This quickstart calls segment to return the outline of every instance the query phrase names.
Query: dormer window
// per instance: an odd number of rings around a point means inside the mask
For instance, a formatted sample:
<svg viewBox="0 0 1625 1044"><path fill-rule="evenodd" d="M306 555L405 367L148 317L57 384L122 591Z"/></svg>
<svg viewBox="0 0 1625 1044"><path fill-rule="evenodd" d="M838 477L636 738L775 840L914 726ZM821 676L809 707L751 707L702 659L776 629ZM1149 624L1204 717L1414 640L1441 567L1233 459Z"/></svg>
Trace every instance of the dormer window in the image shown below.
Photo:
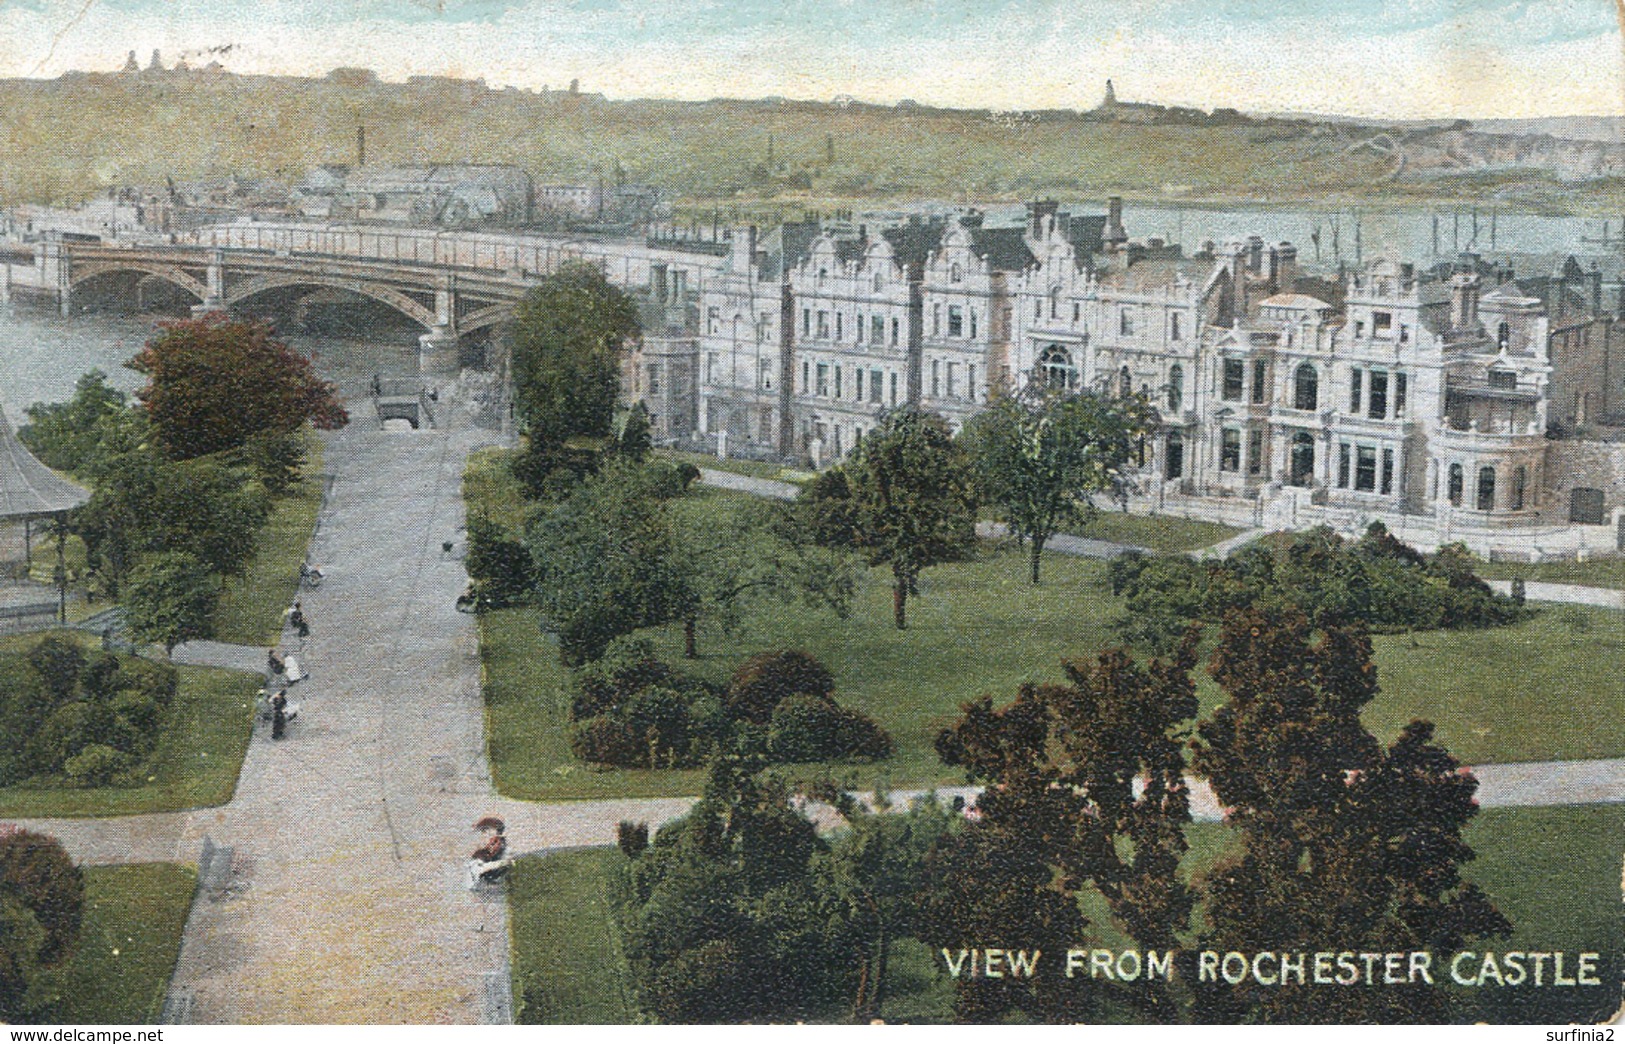
<svg viewBox="0 0 1625 1044"><path fill-rule="evenodd" d="M828 269L822 267L818 270L817 279L818 285L822 286L826 283L828 274Z"/></svg>
<svg viewBox="0 0 1625 1044"><path fill-rule="evenodd" d="M959 284L962 280L962 270L960 265L956 263L951 266L950 273L950 282Z"/></svg>
<svg viewBox="0 0 1625 1044"><path fill-rule="evenodd" d="M876 271L873 276L872 285L874 290L878 291L882 289L884 285L884 274L880 271Z"/></svg>

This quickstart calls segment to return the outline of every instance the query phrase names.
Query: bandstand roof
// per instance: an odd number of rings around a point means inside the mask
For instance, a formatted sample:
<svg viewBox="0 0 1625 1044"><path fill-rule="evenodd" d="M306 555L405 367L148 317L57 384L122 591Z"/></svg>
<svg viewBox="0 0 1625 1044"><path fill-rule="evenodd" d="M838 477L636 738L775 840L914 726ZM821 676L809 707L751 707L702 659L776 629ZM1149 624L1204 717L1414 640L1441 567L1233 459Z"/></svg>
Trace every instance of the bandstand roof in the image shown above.
<svg viewBox="0 0 1625 1044"><path fill-rule="evenodd" d="M17 438L4 412L0 408L0 519L20 519L53 515L84 505L90 496L88 490L58 475L36 458Z"/></svg>

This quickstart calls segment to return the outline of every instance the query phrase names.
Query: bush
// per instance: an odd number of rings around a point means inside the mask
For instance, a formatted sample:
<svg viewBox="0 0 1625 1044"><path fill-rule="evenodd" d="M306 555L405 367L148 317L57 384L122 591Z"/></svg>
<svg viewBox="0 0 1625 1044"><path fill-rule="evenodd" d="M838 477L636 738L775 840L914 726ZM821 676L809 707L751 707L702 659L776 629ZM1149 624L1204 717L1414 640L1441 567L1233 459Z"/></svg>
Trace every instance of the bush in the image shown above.
<svg viewBox="0 0 1625 1044"><path fill-rule="evenodd" d="M775 760L797 762L844 759L873 760L888 756L893 748L888 734L869 718L859 712L839 707L830 700L807 694L797 694L786 699L774 710L768 734L768 749Z"/></svg>
<svg viewBox="0 0 1625 1044"><path fill-rule="evenodd" d="M178 684L178 673L174 666L155 662L133 656L120 658L116 686L119 690L132 691L150 698L160 707L167 707L177 692Z"/></svg>
<svg viewBox="0 0 1625 1044"><path fill-rule="evenodd" d="M645 765L647 761L647 746L633 725L622 718L600 715L580 722L571 736L571 749L576 758L585 763L628 767Z"/></svg>
<svg viewBox="0 0 1625 1044"><path fill-rule="evenodd" d="M85 890L83 874L55 838L9 827L0 827L0 899L14 899L29 911L44 930L43 944L37 955L44 964L53 964L69 955L77 938L82 920Z"/></svg>
<svg viewBox="0 0 1625 1044"><path fill-rule="evenodd" d="M636 859L649 846L649 827L647 822L634 823L623 819L617 826L617 844L621 852L629 859Z"/></svg>
<svg viewBox="0 0 1625 1044"><path fill-rule="evenodd" d="M737 719L760 725L768 724L779 704L793 695L804 695L818 698L833 704L834 680L828 669L812 656L799 650L782 650L752 656L736 670L730 682L725 701L729 713Z"/></svg>
<svg viewBox="0 0 1625 1044"><path fill-rule="evenodd" d="M475 582L481 603L492 608L503 608L522 603L530 596L534 579L530 555L521 541L511 538L501 526L482 515L473 515L468 521L465 566L470 577Z"/></svg>
<svg viewBox="0 0 1625 1044"><path fill-rule="evenodd" d="M82 748L79 753L66 759L63 765L64 773L74 785L82 787L102 786L108 784L116 773L128 766L130 760L127 755L105 744L93 743Z"/></svg>

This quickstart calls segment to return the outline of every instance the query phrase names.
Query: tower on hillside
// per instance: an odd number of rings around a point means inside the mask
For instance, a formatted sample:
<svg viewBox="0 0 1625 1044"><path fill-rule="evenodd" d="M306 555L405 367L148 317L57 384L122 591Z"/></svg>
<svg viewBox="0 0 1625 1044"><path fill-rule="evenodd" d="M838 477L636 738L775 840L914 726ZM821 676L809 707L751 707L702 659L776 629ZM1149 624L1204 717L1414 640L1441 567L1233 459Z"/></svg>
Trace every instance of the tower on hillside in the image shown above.
<svg viewBox="0 0 1625 1044"><path fill-rule="evenodd" d="M140 68L136 58L136 52L132 50L128 52L127 60L121 71L127 74L138 73Z"/></svg>
<svg viewBox="0 0 1625 1044"><path fill-rule="evenodd" d="M1103 99L1100 108L1105 109L1109 109L1116 106L1117 100L1112 80L1108 78L1105 84L1105 90Z"/></svg>

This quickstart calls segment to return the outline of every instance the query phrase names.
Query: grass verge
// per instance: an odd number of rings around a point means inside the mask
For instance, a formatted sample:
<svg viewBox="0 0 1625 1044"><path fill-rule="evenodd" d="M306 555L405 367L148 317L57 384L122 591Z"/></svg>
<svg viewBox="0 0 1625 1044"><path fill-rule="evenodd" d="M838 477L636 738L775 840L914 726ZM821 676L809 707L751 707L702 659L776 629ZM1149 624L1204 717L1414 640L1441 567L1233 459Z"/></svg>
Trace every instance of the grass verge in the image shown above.
<svg viewBox="0 0 1625 1044"><path fill-rule="evenodd" d="M76 952L60 974L62 1002L61 1020L72 1024L156 1024L177 959L195 885L195 871L179 864L157 863L110 867L93 867L86 870L87 892L84 921Z"/></svg>
<svg viewBox="0 0 1625 1044"><path fill-rule="evenodd" d="M509 893L514 991L519 1003L518 1021L523 1024L626 1024L638 1021L630 974L621 951L615 909L625 885L626 858L616 849L595 849L522 859L515 866Z"/></svg>
<svg viewBox="0 0 1625 1044"><path fill-rule="evenodd" d="M1530 581L1625 589L1625 557L1590 558L1585 561L1553 561L1540 563L1480 562L1476 564L1476 573L1487 579L1511 579L1520 578Z"/></svg>
<svg viewBox="0 0 1625 1044"><path fill-rule="evenodd" d="M1103 510L1078 535L1090 538L1140 546L1161 553L1179 553L1207 547L1239 534L1241 530L1225 525L1164 515L1150 516Z"/></svg>
<svg viewBox="0 0 1625 1044"><path fill-rule="evenodd" d="M231 799L251 735L253 696L262 679L257 675L214 668L178 666L179 686L156 747L145 766L145 782L137 786L78 789L17 786L0 787L0 817L82 817L167 812L225 804Z"/></svg>
<svg viewBox="0 0 1625 1044"><path fill-rule="evenodd" d="M278 640L282 627L282 612L296 596L300 564L305 561L321 505L324 481L321 475L322 441L307 431L304 478L274 503L270 516L259 532L257 550L247 563L243 575L227 578L214 618L216 640L258 647L268 647Z"/></svg>

